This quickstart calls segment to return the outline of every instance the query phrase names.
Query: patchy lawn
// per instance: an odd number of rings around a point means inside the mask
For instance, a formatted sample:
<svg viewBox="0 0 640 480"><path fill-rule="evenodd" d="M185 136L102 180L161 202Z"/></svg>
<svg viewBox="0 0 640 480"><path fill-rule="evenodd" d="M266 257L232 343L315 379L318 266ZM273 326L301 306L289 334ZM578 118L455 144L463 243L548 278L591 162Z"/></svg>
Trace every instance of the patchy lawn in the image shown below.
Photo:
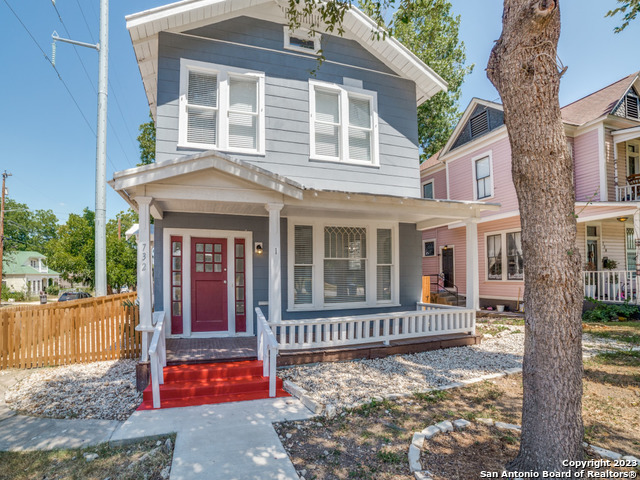
<svg viewBox="0 0 640 480"><path fill-rule="evenodd" d="M614 340L623 343L629 344L629 346L640 345L640 321L626 321L624 322L602 322L604 323L586 322L583 323L583 331L595 337Z"/></svg>
<svg viewBox="0 0 640 480"><path fill-rule="evenodd" d="M332 419L322 418L307 422L286 422L275 426L296 468L307 479L345 479L408 480L413 478L410 473L406 456L413 432L445 419L488 417L508 423L521 424L522 388L522 375L515 375L456 389L422 394L396 401L373 402ZM640 457L640 419L638 415L640 398L640 354L636 352L616 352L596 355L585 362L583 413L587 441L608 449Z"/></svg>
<svg viewBox="0 0 640 480"><path fill-rule="evenodd" d="M103 480L108 478L112 480L164 480L169 478L175 435L128 445L121 447L110 447L107 443L82 449L23 452L0 452L0 480L35 480L54 479ZM88 461L85 456L97 453L97 458Z"/></svg>

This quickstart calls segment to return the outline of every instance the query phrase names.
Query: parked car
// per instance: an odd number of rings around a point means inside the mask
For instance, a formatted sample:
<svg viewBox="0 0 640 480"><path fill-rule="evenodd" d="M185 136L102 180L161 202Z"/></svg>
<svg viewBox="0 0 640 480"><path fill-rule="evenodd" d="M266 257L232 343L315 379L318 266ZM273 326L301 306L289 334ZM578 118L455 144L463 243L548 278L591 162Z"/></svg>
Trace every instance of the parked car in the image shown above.
<svg viewBox="0 0 640 480"><path fill-rule="evenodd" d="M62 294L59 298L58 301L59 302L82 299L91 297L92 296L88 293L80 291L68 291L63 293Z"/></svg>

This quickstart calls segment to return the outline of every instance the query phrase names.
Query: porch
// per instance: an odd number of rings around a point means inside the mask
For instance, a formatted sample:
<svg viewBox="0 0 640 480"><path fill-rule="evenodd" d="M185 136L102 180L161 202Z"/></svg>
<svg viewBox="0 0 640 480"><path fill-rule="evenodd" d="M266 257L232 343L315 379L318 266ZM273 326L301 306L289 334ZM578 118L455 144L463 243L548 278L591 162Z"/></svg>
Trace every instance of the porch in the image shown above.
<svg viewBox="0 0 640 480"><path fill-rule="evenodd" d="M612 132L613 141L614 167L615 200L619 202L635 202L640 201L640 127L633 127L617 130Z"/></svg>
<svg viewBox="0 0 640 480"><path fill-rule="evenodd" d="M603 271L583 271L584 283L584 296L590 298L600 301L619 303L628 302L634 304L638 304L638 277L636 271L624 270L613 271L611 270Z"/></svg>

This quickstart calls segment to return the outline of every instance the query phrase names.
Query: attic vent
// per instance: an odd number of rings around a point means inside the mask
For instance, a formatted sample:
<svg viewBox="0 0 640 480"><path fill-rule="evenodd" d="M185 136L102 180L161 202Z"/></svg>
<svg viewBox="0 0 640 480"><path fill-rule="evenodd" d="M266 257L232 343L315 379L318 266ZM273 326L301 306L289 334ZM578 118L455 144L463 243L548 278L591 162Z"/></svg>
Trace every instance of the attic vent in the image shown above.
<svg viewBox="0 0 640 480"><path fill-rule="evenodd" d="M472 138L487 132L489 130L488 119L488 111L484 111L474 117L470 119L471 130L471 134Z"/></svg>
<svg viewBox="0 0 640 480"><path fill-rule="evenodd" d="M632 89L627 95L625 99L626 116L630 118L639 119L639 98Z"/></svg>
<svg viewBox="0 0 640 480"><path fill-rule="evenodd" d="M321 36L317 33L312 36L308 30L300 28L294 31L285 26L284 29L284 48L286 49L317 55L321 48Z"/></svg>

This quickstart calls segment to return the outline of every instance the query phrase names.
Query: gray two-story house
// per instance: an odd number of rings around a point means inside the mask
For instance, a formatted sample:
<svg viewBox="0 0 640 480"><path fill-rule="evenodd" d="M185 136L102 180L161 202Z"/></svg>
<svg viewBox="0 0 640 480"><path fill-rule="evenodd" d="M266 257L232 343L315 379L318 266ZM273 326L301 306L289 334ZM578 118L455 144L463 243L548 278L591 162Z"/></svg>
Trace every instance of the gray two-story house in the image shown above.
<svg viewBox="0 0 640 480"><path fill-rule="evenodd" d="M169 337L254 336L258 308L270 322L413 311L421 297L421 230L451 223L453 218L473 223L481 209L494 208L480 203L421 199L416 107L447 87L442 79L394 38L376 39L372 34L376 24L356 8L345 15L343 36L324 33L310 35L303 26L292 32L281 4L272 0L186 0L129 16L127 22L151 111L157 126L156 163L115 173L111 185L140 215L139 284L142 324L150 315L150 298L156 311L166 311ZM150 215L155 219L153 280L149 259L148 226Z"/></svg>

